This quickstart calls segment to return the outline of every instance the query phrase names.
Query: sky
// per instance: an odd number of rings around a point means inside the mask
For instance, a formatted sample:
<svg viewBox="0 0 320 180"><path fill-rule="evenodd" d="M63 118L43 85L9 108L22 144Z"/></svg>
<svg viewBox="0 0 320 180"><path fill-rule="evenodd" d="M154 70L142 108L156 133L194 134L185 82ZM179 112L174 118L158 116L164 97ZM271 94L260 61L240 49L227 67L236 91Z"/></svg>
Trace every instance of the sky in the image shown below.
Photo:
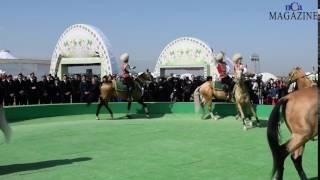
<svg viewBox="0 0 320 180"><path fill-rule="evenodd" d="M110 41L114 54L118 57L123 52L128 52L130 56L130 63L136 65L140 71L148 68L153 70L159 55L167 44L177 38L184 36L195 37L202 40L211 46L216 52L223 50L230 58L235 52L240 52L244 58L244 63L251 65L249 57L252 53L257 53L260 57L261 72L270 72L277 75L287 75L293 67L299 66L308 71L312 71L312 66L317 67L317 21L277 21L269 20L269 11L284 11L286 5L292 3L292 0L270 0L266 1L248 0L237 1L231 0L131 0L32 0L25 1L17 0L2 0L0 7L0 49L9 49L14 56L22 58L45 59L51 60L52 54L59 37L65 29L71 25L79 23L92 25L98 27ZM295 0L302 5L304 11L317 11L317 0Z"/></svg>

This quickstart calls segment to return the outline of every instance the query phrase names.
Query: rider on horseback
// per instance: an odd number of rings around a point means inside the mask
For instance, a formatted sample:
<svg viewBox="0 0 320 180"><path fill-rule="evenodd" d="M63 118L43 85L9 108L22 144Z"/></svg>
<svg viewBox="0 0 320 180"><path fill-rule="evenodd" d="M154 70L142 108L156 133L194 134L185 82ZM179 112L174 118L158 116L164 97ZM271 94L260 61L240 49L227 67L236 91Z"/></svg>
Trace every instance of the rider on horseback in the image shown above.
<svg viewBox="0 0 320 180"><path fill-rule="evenodd" d="M129 55L128 53L124 53L120 56L120 60L123 62L121 66L122 74L122 75L124 79L124 83L126 84L128 93L128 101L132 101L132 93L134 84L133 79L131 76L131 75L136 73L135 72L133 69L135 69L135 66L131 67L130 66L128 63L129 61Z"/></svg>
<svg viewBox="0 0 320 180"><path fill-rule="evenodd" d="M244 74L247 73L247 69L242 63L242 59L243 59L241 54L240 53L236 53L236 55L235 53L232 59L234 63L234 71L242 70Z"/></svg>
<svg viewBox="0 0 320 180"><path fill-rule="evenodd" d="M234 83L232 79L228 74L227 69L227 65L225 61L224 60L224 52L219 52L215 58L217 62L217 70L219 74L219 80L220 80L223 85L224 83L223 89L227 94L227 99L229 99L230 100L232 96L232 92L234 85Z"/></svg>

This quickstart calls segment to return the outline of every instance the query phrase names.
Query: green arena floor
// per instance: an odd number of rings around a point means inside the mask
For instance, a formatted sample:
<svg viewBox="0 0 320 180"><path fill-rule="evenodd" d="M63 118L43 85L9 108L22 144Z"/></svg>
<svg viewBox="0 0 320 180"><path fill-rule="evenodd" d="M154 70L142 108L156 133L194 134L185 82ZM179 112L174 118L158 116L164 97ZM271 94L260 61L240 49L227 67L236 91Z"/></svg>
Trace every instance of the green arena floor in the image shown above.
<svg viewBox="0 0 320 180"><path fill-rule="evenodd" d="M241 122L236 120L231 115L217 121L211 120L201 120L198 114L165 114L153 115L149 120L140 115L130 120L123 118L123 114L115 114L116 120L107 120L107 115L101 115L102 120L97 121L93 115L76 115L34 119L10 124L13 130L12 140L10 144L4 144L3 135L0 136L0 179L7 180L25 179L36 180L58 180L62 179L85 180L98 179L105 180L109 179L116 180L151 180L155 179L164 180L187 180L191 179L208 180L215 179L220 180L246 180L250 179L257 180L263 180L270 179L272 160L271 154L266 139L266 128L254 128L247 131L242 130ZM317 179L317 141L311 141L306 146L303 164L309 178ZM292 180L299 179L290 158L287 158L284 179ZM283 137L288 137L288 133L282 124Z"/></svg>

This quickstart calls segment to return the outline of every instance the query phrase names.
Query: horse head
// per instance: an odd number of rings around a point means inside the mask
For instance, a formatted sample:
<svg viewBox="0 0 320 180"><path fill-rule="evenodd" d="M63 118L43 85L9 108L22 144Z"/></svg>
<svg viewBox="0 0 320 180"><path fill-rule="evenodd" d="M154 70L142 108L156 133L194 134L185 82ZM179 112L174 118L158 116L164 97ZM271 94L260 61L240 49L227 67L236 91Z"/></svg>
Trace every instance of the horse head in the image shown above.
<svg viewBox="0 0 320 180"><path fill-rule="evenodd" d="M137 75L136 80L138 80L140 83L149 82L147 81L151 82L153 80L153 76L149 73L144 72L142 73Z"/></svg>
<svg viewBox="0 0 320 180"><path fill-rule="evenodd" d="M234 80L236 84L238 84L244 81L245 76L244 75L244 71L241 69L237 70L235 70L234 76Z"/></svg>
<svg viewBox="0 0 320 180"><path fill-rule="evenodd" d="M291 83L295 81L300 78L305 77L305 73L302 68L298 67L294 67L296 68L293 68L291 72L289 73L288 77L289 83Z"/></svg>

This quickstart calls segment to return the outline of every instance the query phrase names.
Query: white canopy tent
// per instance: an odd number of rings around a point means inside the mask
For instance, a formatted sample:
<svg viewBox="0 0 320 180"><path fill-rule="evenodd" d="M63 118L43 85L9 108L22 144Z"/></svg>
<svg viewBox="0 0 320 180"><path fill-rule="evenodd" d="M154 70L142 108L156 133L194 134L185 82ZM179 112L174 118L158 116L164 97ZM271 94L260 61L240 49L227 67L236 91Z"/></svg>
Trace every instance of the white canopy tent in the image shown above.
<svg viewBox="0 0 320 180"><path fill-rule="evenodd" d="M12 55L9 50L0 50L0 59L18 59Z"/></svg>
<svg viewBox="0 0 320 180"><path fill-rule="evenodd" d="M262 75L262 80L264 83L271 79L275 80L279 79L274 75L273 74L266 72L261 73L259 74Z"/></svg>

